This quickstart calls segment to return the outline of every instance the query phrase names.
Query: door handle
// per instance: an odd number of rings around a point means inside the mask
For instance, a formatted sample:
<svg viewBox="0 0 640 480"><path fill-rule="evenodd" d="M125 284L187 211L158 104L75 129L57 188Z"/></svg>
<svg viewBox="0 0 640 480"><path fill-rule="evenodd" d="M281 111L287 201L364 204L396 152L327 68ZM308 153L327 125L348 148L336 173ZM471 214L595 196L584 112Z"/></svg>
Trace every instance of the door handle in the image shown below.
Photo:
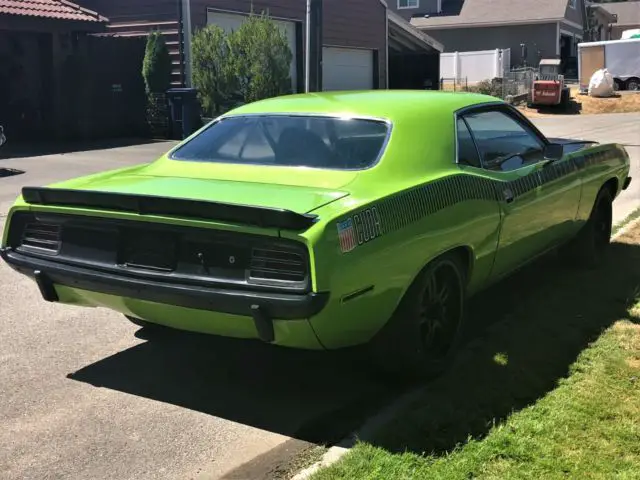
<svg viewBox="0 0 640 480"><path fill-rule="evenodd" d="M514 200L514 195L511 189L504 189L503 192L504 198L506 203L512 203Z"/></svg>

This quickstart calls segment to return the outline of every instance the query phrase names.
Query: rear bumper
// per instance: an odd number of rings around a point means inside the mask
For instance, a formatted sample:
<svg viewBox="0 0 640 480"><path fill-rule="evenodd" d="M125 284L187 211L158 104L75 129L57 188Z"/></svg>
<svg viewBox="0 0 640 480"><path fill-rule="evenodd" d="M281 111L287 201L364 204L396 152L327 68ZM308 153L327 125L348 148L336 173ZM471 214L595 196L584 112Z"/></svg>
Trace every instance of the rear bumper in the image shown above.
<svg viewBox="0 0 640 480"><path fill-rule="evenodd" d="M243 316L252 318L260 339L271 343L274 339L273 320L299 320L308 319L318 314L326 305L329 295L325 293L291 294L209 288L191 285L146 280L74 266L21 254L11 249L0 249L0 256L15 270L34 279L37 283L44 300L52 302L60 301L54 285L62 286L179 307Z"/></svg>

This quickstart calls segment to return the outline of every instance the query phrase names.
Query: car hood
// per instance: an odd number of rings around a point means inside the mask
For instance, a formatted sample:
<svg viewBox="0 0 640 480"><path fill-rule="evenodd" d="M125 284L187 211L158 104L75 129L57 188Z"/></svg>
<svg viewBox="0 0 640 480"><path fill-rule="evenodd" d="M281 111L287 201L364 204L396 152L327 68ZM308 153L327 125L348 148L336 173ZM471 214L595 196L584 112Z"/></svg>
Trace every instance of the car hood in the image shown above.
<svg viewBox="0 0 640 480"><path fill-rule="evenodd" d="M242 180L190 178L175 176L154 176L126 171L112 174L97 175L51 185L52 188L100 192L118 194L151 196L260 207L288 210L301 214L306 214L348 195L345 191L314 186L288 185Z"/></svg>

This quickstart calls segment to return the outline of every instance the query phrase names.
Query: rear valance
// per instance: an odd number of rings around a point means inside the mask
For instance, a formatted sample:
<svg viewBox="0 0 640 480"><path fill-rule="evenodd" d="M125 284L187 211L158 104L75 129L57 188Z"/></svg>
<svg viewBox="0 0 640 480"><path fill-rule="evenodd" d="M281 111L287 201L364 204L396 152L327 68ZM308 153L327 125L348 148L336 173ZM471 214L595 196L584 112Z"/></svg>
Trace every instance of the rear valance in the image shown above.
<svg viewBox="0 0 640 480"><path fill-rule="evenodd" d="M43 187L23 187L22 194L24 199L28 204L43 205L52 205L68 207L81 207L94 209L129 212L141 215L161 215L204 220L223 221L267 228L276 228L301 231L310 228L318 216L311 214L301 214L289 210L266 207L195 200L158 196L142 195L95 191L49 188Z"/></svg>

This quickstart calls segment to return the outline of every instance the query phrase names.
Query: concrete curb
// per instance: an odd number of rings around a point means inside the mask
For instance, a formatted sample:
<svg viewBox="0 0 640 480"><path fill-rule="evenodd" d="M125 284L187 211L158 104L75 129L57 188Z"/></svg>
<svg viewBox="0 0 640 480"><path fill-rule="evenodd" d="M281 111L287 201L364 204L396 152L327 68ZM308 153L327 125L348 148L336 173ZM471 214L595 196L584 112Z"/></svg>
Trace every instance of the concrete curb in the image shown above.
<svg viewBox="0 0 640 480"><path fill-rule="evenodd" d="M428 386L422 386L408 392L383 409L377 414L365 421L362 427L345 438L339 443L328 450L319 461L296 474L291 480L306 480L321 469L330 466L340 460L355 444L359 438L366 438L377 429L388 422L402 409L420 396ZM611 238L613 242L640 224L640 217L623 225Z"/></svg>
<svg viewBox="0 0 640 480"><path fill-rule="evenodd" d="M323 456L321 460L296 474L291 480L307 480L312 475L322 468L327 467L335 463L343 457L355 444L359 438L366 438L382 426L392 420L397 414L420 396L427 387L422 386L415 389L408 391L376 414L365 421L361 428L351 434L336 445L330 448Z"/></svg>

